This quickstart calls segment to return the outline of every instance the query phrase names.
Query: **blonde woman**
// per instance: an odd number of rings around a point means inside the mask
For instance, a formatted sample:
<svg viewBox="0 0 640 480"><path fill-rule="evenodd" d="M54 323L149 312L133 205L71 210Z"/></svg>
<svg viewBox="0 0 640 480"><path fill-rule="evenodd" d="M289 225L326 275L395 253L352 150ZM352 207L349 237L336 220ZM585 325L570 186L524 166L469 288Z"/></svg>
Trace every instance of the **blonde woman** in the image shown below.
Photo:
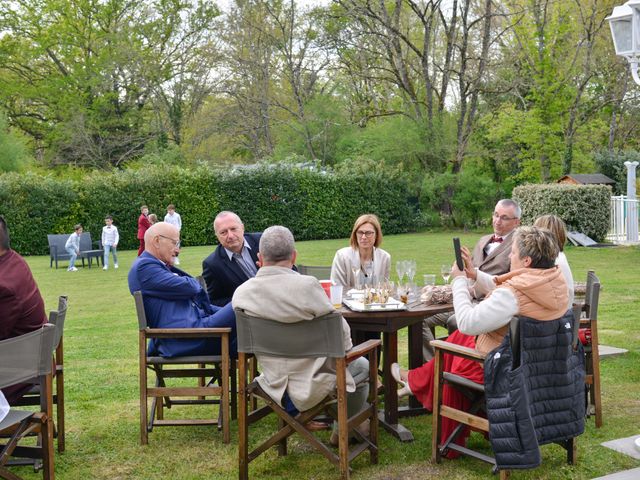
<svg viewBox="0 0 640 480"><path fill-rule="evenodd" d="M343 285L345 289L351 289L362 283L372 284L379 281L384 281L389 279L391 258L387 252L379 248L383 238L379 218L372 214L364 214L357 219L353 227L350 238L350 246L338 250L334 257L331 270L331 279L334 284Z"/></svg>
<svg viewBox="0 0 640 480"><path fill-rule="evenodd" d="M558 243L559 253L556 259L555 263L561 270L566 280L569 298L569 306L573 305L574 297L574 283L571 270L566 257L563 251L563 249L567 239L567 233L564 221L559 217L549 214L551 215L544 215L537 218L534 223L535 227L547 229L552 233Z"/></svg>

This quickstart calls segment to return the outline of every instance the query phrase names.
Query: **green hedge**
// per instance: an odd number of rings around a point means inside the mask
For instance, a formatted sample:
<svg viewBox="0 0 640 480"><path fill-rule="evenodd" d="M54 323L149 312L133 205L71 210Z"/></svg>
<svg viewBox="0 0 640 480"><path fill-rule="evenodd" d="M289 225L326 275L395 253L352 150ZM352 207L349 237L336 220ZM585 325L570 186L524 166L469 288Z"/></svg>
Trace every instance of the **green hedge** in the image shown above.
<svg viewBox="0 0 640 480"><path fill-rule="evenodd" d="M566 224L569 231L576 231L581 232L598 241L603 241L609 229L610 223L610 203L611 191L610 187L602 185L581 185L546 184L542 185L527 185L516 187L513 191L512 198L518 201L522 209L522 223L531 225L538 216L546 214L554 214L562 218Z"/></svg>
<svg viewBox="0 0 640 480"><path fill-rule="evenodd" d="M168 204L174 203L183 220L182 240L184 245L207 245L216 242L211 225L216 214L221 210L232 210L240 215L248 231L260 231L273 224L287 225L299 240L347 237L355 218L362 213L371 212L380 216L385 234L400 233L416 229L419 216L416 206L409 201L410 196L406 182L375 173L360 175L341 175L282 166L274 166L227 171L214 170L204 167L188 170L177 167L155 167L139 170L91 173L81 181L63 180L31 174L21 175L12 173L0 176L0 213L7 219L12 237L12 247L22 254L47 254L46 233L72 233L74 223L81 223L96 241L99 237L105 214L112 214L120 232L122 249L137 248L137 221L140 205L145 204L162 219Z"/></svg>

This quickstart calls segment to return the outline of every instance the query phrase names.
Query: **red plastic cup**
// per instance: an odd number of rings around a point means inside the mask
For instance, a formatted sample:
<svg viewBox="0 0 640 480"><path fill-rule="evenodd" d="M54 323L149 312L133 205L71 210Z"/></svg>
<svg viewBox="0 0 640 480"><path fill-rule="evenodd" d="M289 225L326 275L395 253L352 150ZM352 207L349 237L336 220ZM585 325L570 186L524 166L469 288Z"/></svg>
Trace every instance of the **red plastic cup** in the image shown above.
<svg viewBox="0 0 640 480"><path fill-rule="evenodd" d="M330 297L331 299L331 293L330 288L332 284L331 280L320 280L320 283L325 292L329 299Z"/></svg>

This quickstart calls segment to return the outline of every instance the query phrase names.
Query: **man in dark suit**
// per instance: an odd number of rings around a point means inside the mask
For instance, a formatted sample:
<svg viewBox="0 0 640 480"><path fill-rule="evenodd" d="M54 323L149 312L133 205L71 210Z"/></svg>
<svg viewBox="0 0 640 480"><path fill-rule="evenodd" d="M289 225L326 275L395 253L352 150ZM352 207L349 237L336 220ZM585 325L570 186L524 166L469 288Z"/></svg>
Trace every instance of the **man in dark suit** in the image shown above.
<svg viewBox="0 0 640 480"><path fill-rule="evenodd" d="M510 254L512 245L513 233L520 223L521 209L517 203L509 198L497 201L492 218L493 234L483 236L477 243L472 253L473 268L464 268L468 277L475 281L477 269L492 275L500 275L510 271ZM426 318L423 323L423 355L425 362L433 358L434 352L429 342L434 339L431 329L437 326L446 326L451 333L456 327L455 316L443 313Z"/></svg>
<svg viewBox="0 0 640 480"><path fill-rule="evenodd" d="M229 303L237 287L257 274L258 251L261 233L244 233L244 225L238 215L229 211L222 211L216 217L213 223L213 227L219 244L215 251L203 261L203 271L202 275L206 283L209 296L211 303L218 306L223 306Z"/></svg>

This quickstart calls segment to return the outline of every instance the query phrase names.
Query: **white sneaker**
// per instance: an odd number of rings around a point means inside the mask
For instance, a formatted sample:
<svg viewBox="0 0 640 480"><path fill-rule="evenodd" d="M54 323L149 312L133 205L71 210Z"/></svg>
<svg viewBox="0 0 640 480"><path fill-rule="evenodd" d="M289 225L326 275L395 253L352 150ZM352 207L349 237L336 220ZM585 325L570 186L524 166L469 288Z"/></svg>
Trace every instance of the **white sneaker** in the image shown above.
<svg viewBox="0 0 640 480"><path fill-rule="evenodd" d="M68 271L76 271L79 270L75 267L70 267L69 266Z"/></svg>
<svg viewBox="0 0 640 480"><path fill-rule="evenodd" d="M108 270L108 266L104 266L103 269L104 270Z"/></svg>
<svg viewBox="0 0 640 480"><path fill-rule="evenodd" d="M117 269L118 269L118 264L116 264L118 263L114 264L114 268Z"/></svg>

